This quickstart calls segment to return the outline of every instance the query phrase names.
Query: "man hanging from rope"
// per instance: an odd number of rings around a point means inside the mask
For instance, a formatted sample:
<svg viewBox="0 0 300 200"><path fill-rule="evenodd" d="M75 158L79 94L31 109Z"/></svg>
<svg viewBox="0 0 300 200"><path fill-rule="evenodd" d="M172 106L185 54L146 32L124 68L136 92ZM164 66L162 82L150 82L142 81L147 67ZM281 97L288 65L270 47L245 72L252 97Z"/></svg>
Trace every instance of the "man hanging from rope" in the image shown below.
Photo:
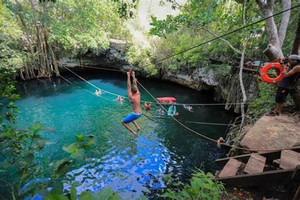
<svg viewBox="0 0 300 200"><path fill-rule="evenodd" d="M137 86L137 82L134 71L130 72L127 72L127 91L128 95L132 108L132 110L134 111L124 118L123 117L122 123L125 128L132 132L134 136L140 131L140 127L138 125L135 120L141 117L140 94L140 93ZM135 126L137 130L136 132L128 125L131 121ZM133 81L133 87L131 87L131 82L130 75L132 75Z"/></svg>

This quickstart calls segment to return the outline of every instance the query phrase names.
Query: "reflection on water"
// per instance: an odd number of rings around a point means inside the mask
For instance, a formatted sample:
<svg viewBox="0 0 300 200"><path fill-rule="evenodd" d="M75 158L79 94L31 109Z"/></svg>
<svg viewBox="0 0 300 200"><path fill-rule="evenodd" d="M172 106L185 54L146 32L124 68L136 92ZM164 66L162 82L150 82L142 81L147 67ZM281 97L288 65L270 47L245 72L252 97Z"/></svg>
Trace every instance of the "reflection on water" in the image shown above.
<svg viewBox="0 0 300 200"><path fill-rule="evenodd" d="M215 144L187 131L171 119L156 112L159 106L152 105L149 113L145 113L137 122L143 128L135 139L121 124L121 119L132 111L127 100L122 105L116 101L116 97L103 93L100 98L87 93L84 89L94 92L95 88L69 75L68 79L76 85L70 85L61 79L46 79L31 81L20 84L19 90L23 99L16 103L20 111L18 119L20 126L25 127L34 122L39 122L45 127L55 129L56 132L45 130L42 134L54 143L39 153L38 158L45 163L64 158L68 154L61 150L62 146L74 142L76 134L81 133L86 135L93 134L97 137L97 143L86 155L86 161L79 161L67 175L65 179L65 188L69 190L71 183L78 182L77 189L79 193L88 190L96 192L107 186L119 191L124 199L134 199L143 194L151 198L156 198L161 189L166 187L163 178L165 174L171 174L177 180L185 181L197 167L203 170L214 172L217 168L213 161L226 153L222 149L218 149ZM217 126L186 124L185 121L197 121L223 123L227 123L234 117L229 113L225 112L222 107L194 106L192 113L178 105L177 110L180 114L177 118L182 122L205 135L215 139L225 135L226 126ZM190 103L212 103L212 93L197 92L171 83L140 79L144 86L155 96L172 96L177 98L179 102ZM126 96L126 76L101 72L81 75L102 89ZM153 100L141 88L142 99L149 101Z"/></svg>
<svg viewBox="0 0 300 200"><path fill-rule="evenodd" d="M174 168L180 168L179 164L178 164L171 159L168 149L159 141L156 134L152 132L146 135L141 135L135 139L127 143L128 146L121 149L117 147L113 147L110 149L108 154L99 159L93 159L92 162L85 165L67 174L68 180L68 184L66 184L66 188L70 187L70 184L75 181L79 182L80 184L77 188L78 193L88 190L96 192L105 187L109 187L119 191L122 197L126 199L134 199L144 194L143 192L150 193L149 188L154 189L165 187L163 180L163 174L172 172Z"/></svg>

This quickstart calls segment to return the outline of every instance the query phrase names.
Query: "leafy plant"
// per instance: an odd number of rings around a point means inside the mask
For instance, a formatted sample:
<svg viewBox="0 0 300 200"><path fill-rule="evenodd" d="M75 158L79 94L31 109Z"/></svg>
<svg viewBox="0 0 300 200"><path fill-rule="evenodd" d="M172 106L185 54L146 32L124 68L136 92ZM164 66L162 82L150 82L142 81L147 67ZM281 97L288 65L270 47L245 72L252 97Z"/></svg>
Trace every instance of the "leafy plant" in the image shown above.
<svg viewBox="0 0 300 200"><path fill-rule="evenodd" d="M255 99L250 105L247 113L253 118L258 118L264 114L274 109L276 102L275 104L275 99L276 89L274 86L264 82L260 82L258 83L258 87L259 93L258 98Z"/></svg>
<svg viewBox="0 0 300 200"><path fill-rule="evenodd" d="M110 188L106 188L102 190L101 190L97 193L92 193L88 191L82 192L79 196L77 193L76 188L74 185L72 186L69 194L67 195L63 195L62 193L63 189L63 185L61 183L56 185L52 189L44 198L46 200L92 200L98 200L102 199L111 200L119 200L121 199L119 195L111 189ZM77 197L78 195L78 199Z"/></svg>
<svg viewBox="0 0 300 200"><path fill-rule="evenodd" d="M189 185L185 185L182 190L178 191L175 189L173 190L169 188L166 191L161 197L169 199L198 199L205 200L220 199L221 194L225 191L225 189L222 183L217 181L217 182L212 180L213 176L211 173L209 173L205 174L205 172L199 170L199 171L195 172L192 177ZM179 182L175 182L172 186L182 186L183 184Z"/></svg>
<svg viewBox="0 0 300 200"><path fill-rule="evenodd" d="M0 119L0 179L2 183L8 183L4 186L6 191L4 199L22 199L29 196L32 196L38 193L42 193L52 199L67 199L62 193L62 189L53 188L50 193L44 188L48 188L54 185L59 185L60 177L63 177L70 169L77 159L81 159L83 157L85 150L95 144L96 136L90 135L87 137L82 134L76 135L76 142L65 146L63 148L66 152L70 153L70 157L66 157L61 160L53 162L51 169L47 169L44 165L40 165L35 158L36 154L52 143L42 136L40 133L43 128L40 124L33 124L26 130L19 130L17 124L18 109L13 102L20 97L14 93L15 90L14 71L10 69L0 68L1 71L0 76L0 96L4 102L4 98L11 101L7 103L6 109L0 109L6 112L1 112ZM107 190L101 194L114 197L111 199L116 199L117 195ZM91 196L95 199L100 196L100 193Z"/></svg>
<svg viewBox="0 0 300 200"><path fill-rule="evenodd" d="M152 55L150 49L142 48L140 48L134 45L130 47L129 48L126 54L126 59L129 63L131 65L140 67L142 69L151 75L155 75L157 72L157 70L154 64L153 65L153 60Z"/></svg>
<svg viewBox="0 0 300 200"><path fill-rule="evenodd" d="M24 52L22 52L23 49L21 43L21 38L23 34L23 33L15 18L13 16L10 11L5 5L2 0L0 0L0 68L20 68L24 66L26 61Z"/></svg>

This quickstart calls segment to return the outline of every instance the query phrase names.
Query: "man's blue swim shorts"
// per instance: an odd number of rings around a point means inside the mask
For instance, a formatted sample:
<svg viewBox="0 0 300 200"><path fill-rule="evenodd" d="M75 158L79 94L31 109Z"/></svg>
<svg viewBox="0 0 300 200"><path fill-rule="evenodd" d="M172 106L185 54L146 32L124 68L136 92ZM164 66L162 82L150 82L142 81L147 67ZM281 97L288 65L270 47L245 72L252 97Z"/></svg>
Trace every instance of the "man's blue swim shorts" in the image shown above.
<svg viewBox="0 0 300 200"><path fill-rule="evenodd" d="M142 113L132 113L134 112L131 113L127 116L123 118L123 122L125 123L129 123L139 118L140 116L141 118Z"/></svg>

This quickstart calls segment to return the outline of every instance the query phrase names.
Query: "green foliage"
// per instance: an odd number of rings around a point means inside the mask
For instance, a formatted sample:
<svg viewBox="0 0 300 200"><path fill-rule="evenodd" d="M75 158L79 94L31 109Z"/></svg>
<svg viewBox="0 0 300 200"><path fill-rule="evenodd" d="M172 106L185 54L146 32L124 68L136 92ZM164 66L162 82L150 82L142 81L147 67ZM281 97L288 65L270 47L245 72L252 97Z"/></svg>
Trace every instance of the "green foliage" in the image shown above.
<svg viewBox="0 0 300 200"><path fill-rule="evenodd" d="M152 63L153 61L152 55L150 49L142 48L140 48L136 46L131 46L128 50L126 55L126 59L129 63L129 64L133 66L137 66L144 70L149 74L154 75L157 73L157 69L156 69L154 64Z"/></svg>
<svg viewBox="0 0 300 200"><path fill-rule="evenodd" d="M92 193L88 191L86 191L82 193L76 198L77 197L77 193L76 189L73 184L70 193L70 195L66 196L65 196L62 194L63 190L62 184L56 184L52 189L44 198L46 200L77 200L75 199L82 200L98 200L102 199L111 200L120 200L121 198L118 194L111 189L110 188L106 188L102 190L97 193Z"/></svg>
<svg viewBox="0 0 300 200"><path fill-rule="evenodd" d="M212 70L215 72L215 76L216 80L223 79L224 79L225 76L231 76L232 69L233 67L227 64L210 64L210 65L206 67L206 69L207 71L211 69Z"/></svg>
<svg viewBox="0 0 300 200"><path fill-rule="evenodd" d="M43 60L42 57L47 57L50 62L56 60L56 56L67 55L75 56L82 55L90 51L99 54L108 49L110 44L109 40L112 38L117 39L127 39L130 33L124 25L124 19L128 12L136 8L136 2L129 3L117 0L84 0L80 1L72 0L54 0L34 2L28 1L5 1L5 5L1 0L0 5L0 66L20 68L26 66L29 70L31 68L40 69L44 67L47 63L42 64ZM41 43L45 43L45 47L41 47ZM119 13L120 9L124 11ZM51 53L54 52L55 57ZM41 69L41 73L45 72Z"/></svg>
<svg viewBox="0 0 300 200"><path fill-rule="evenodd" d="M137 9L138 4L138 0L127 1L119 0L113 0L113 1L118 3L118 12L121 18L126 18L124 19L132 18L133 16L133 10L136 9Z"/></svg>
<svg viewBox="0 0 300 200"><path fill-rule="evenodd" d="M155 58L158 60L164 57L175 54L175 56L162 63L162 67L167 68L173 68L208 67L220 74L220 68L212 66L216 63L223 65L238 65L240 54L231 48L228 44L229 43L236 49L240 51L245 40L247 38L246 60L260 60L257 57L257 50L262 52L266 45L265 35L263 27L263 23L256 24L249 29L245 29L224 38L228 43L219 39L210 43L205 44L180 54L178 54L196 45L238 28L244 25L243 17L246 16L246 23L250 23L259 19L260 17L256 3L247 1L247 5L244 13L244 5L235 1L222 1L216 0L210 1L206 0L202 1L192 0L188 0L184 5L177 7L182 13L175 17L169 16L164 20L158 20L153 17L152 26L150 34L159 36L164 38L161 43L156 49ZM225 67L226 73L229 68ZM166 0L172 3L173 0Z"/></svg>
<svg viewBox="0 0 300 200"><path fill-rule="evenodd" d="M150 29L149 33L152 35L156 35L162 37L166 37L167 35L172 33L178 30L179 28L180 23L180 19L184 19L183 18L182 16L174 17L170 16L172 15L167 15L167 18L164 20L157 20L157 17L153 16L151 16L152 23L151 21L150 25L151 25L154 27Z"/></svg>
<svg viewBox="0 0 300 200"><path fill-rule="evenodd" d="M11 16L13 16L11 12L7 9L2 0L0 0L0 68L20 68L24 66L25 58L25 54L21 51L22 49L20 44L21 42L22 31L19 26L16 20Z"/></svg>
<svg viewBox="0 0 300 200"><path fill-rule="evenodd" d="M276 88L272 85L268 83L263 82L259 82L261 83L258 83L259 96L249 105L249 108L247 113L253 118L256 119L275 108L275 104L275 100Z"/></svg>
<svg viewBox="0 0 300 200"><path fill-rule="evenodd" d="M199 171L194 173L192 177L189 185L185 185L183 189L179 191L173 190L169 188L167 190L161 197L168 199L192 199L211 200L220 199L221 194L226 190L221 182L212 181L213 175L210 173L205 174L203 171ZM180 182L175 182L177 183L173 183L173 186L178 187L184 185Z"/></svg>
<svg viewBox="0 0 300 200"><path fill-rule="evenodd" d="M67 1L57 1L53 9L53 13L55 10L55 15L49 16L51 21L49 29L51 33L50 40L53 43L59 43L65 51L71 52L75 55L79 54L83 54L90 50L96 53L106 50L109 46L109 38L113 37L117 39L122 37L122 33L125 31L122 25L122 23L117 12L116 12L118 4L107 1L99 1L95 0L89 1L86 0L82 1L69 0Z"/></svg>
<svg viewBox="0 0 300 200"><path fill-rule="evenodd" d="M79 195L79 200L96 200L100 199L115 200L121 200L121 197L115 192L111 189L109 188L105 188L107 189L102 190L99 192L98 193L84 192Z"/></svg>
<svg viewBox="0 0 300 200"><path fill-rule="evenodd" d="M14 92L16 88L15 87L15 83L14 79L15 71L14 69L6 68L1 68L0 66L0 97L4 97L10 100L14 100L12 101L19 99L19 95L16 95Z"/></svg>
<svg viewBox="0 0 300 200"><path fill-rule="evenodd" d="M7 195L13 195L11 196L7 196L6 199L22 199L26 196L34 195L50 185L55 185L55 186L50 193L46 192L46 199L69 199L62 194L62 188L61 184L53 184L61 177L67 173L76 161L75 159L80 159L84 154L85 150L95 144L96 138L92 135L86 137L82 134L76 136L76 142L72 144L66 145L62 148L67 152L70 153L70 157L66 157L61 160L55 161L50 165L52 169L46 169L46 167L39 164L35 158L36 154L52 143L42 136L40 133L43 128L40 124L33 124L26 130L17 130L17 123L18 109L13 102L20 97L14 93L15 89L13 78L14 71L10 69L0 68L0 98L6 98L12 102L7 103L5 112L0 114L0 178L1 182L9 183L7 186ZM111 196L115 197L116 195L106 191L103 195ZM52 178L41 178L48 174Z"/></svg>
<svg viewBox="0 0 300 200"><path fill-rule="evenodd" d="M196 42L201 40L201 36L187 30L183 29L178 32L179 33L169 34L165 40L161 40L154 52L154 57L158 60L162 59L170 55L172 55L182 51L194 45ZM175 70L179 69L181 66L186 67L196 67L205 62L206 61L201 53L201 49L197 48L189 51L183 54L179 54L169 59L164 60L161 67L170 69Z"/></svg>
<svg viewBox="0 0 300 200"><path fill-rule="evenodd" d="M92 135L88 136L88 139L85 140L85 136L81 134L80 135L76 135L76 138L77 142L67 145L63 146L63 150L71 154L71 157L76 158L83 158L84 149L89 147L95 144L95 137Z"/></svg>

